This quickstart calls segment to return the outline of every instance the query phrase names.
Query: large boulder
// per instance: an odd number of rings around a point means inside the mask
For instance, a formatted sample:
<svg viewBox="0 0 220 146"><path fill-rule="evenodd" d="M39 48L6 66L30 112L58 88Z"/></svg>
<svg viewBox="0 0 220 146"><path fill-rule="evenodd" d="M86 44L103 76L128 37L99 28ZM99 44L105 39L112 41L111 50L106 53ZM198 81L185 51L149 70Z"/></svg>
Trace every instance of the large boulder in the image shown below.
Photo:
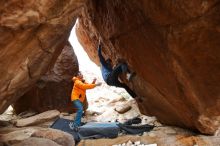
<svg viewBox="0 0 220 146"><path fill-rule="evenodd" d="M16 113L20 113L27 110L33 110L38 112L42 112L48 110L54 109L58 109L60 111L64 111L68 112L73 111L73 106L70 99L72 87L73 87L72 77L77 73L79 69L78 64L77 58L71 45L68 43L64 48L55 63L54 67L51 68L46 74L41 77L33 87L13 104L13 108L15 109Z"/></svg>
<svg viewBox="0 0 220 146"><path fill-rule="evenodd" d="M59 130L48 128L32 127L28 127L30 128L17 129L8 133L0 134L0 141L8 144L9 145L13 145L13 144L21 146L26 145L40 145L42 142L42 145L47 146L47 142L49 142L49 144L48 145L53 142L58 145L67 146L73 146L75 145L75 141L72 135L69 134L65 132Z"/></svg>
<svg viewBox="0 0 220 146"><path fill-rule="evenodd" d="M49 139L63 146L73 146L75 145L75 141L73 137L73 136L68 133L58 130L54 129L43 129L36 131L33 135L32 133L32 137L44 138Z"/></svg>
<svg viewBox="0 0 220 146"><path fill-rule="evenodd" d="M172 125L176 125L193 129L198 129L201 133L213 134L220 125L220 104L219 100L220 90L220 48L220 5L219 1L205 1L201 0L195 1L189 1L182 0L178 1L168 0L151 1L145 0L131 0L127 1L121 0L106 0L104 1L88 1L87 6L81 15L77 29L77 35L80 42L84 47L91 59L98 63L97 51L98 37L101 36L104 47L102 52L106 58L109 57L115 62L119 59L124 59L128 63L130 68L137 73L129 85L138 95L142 97L143 102L138 104L143 114L155 115L161 122Z"/></svg>
<svg viewBox="0 0 220 146"><path fill-rule="evenodd" d="M191 1L181 0L177 1L169 0L165 1L131 0L127 1L121 0L107 0L103 1L79 0L41 0L37 1L31 0L26 3L22 0L0 1L0 30L1 34L0 45L0 112L1 113L32 87L36 82L43 75L52 67L64 46L65 46L71 29L75 22L76 17L84 5L77 31L78 37L91 58L98 63L97 54L97 41L100 34L104 46L103 51L105 57L109 57L115 62L119 59L125 59L131 69L137 73L132 82L128 84L138 95L142 97L143 102L138 104L143 113L157 116L160 121L167 124L176 125L193 129L198 129L201 133L213 134L220 125L220 104L219 100L220 90L220 51L220 30L219 26L220 20L220 4L218 0L212 1L195 0Z"/></svg>
<svg viewBox="0 0 220 146"><path fill-rule="evenodd" d="M56 110L51 110L49 111L48 111L41 113L37 115L22 119L18 119L16 122L16 126L19 127L23 127L27 126L34 125L42 123L58 118L60 114L60 112Z"/></svg>
<svg viewBox="0 0 220 146"><path fill-rule="evenodd" d="M25 139L25 140L18 143L11 145L14 146L32 146L30 145L39 146L63 146L61 145L60 145L51 140L43 138L39 138L31 137L27 139Z"/></svg>
<svg viewBox="0 0 220 146"><path fill-rule="evenodd" d="M74 24L80 8L84 3L85 0L38 0L40 1L31 0L27 2L20 0L15 0L11 1L0 1L0 30L1 34L0 41L0 79L0 113L2 113L9 105L13 103L29 89L48 69L49 67L53 65L61 51L66 44L71 30Z"/></svg>
<svg viewBox="0 0 220 146"><path fill-rule="evenodd" d="M132 107L127 103L123 103L125 104L117 105L114 110L121 114L123 114L130 110Z"/></svg>

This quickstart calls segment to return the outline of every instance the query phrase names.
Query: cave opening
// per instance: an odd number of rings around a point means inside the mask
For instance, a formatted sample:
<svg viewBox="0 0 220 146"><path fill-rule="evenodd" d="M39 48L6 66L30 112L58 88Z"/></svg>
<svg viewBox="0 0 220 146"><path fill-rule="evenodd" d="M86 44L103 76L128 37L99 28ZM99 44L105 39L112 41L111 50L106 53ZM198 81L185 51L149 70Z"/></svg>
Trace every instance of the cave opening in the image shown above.
<svg viewBox="0 0 220 146"><path fill-rule="evenodd" d="M65 74L64 72L67 72L69 68L61 67L63 61L64 62L68 60L62 60L62 54L67 55L63 51L65 52L65 46L61 54L58 58L52 70L48 70L48 72L41 77L32 88L21 97L0 116L0 120L7 120L13 118L14 114L19 115L28 112L33 111L33 115L35 112L39 113L56 108L62 111L72 111L72 104L71 106L67 103L71 95L72 83L70 86L70 80L71 77L60 77L60 73L65 76L72 74L72 73ZM102 85L91 90L87 90L86 92L88 103L88 110L97 112L104 109L108 102L115 100L124 98L126 100L133 100L129 94L123 88L119 88L107 85L104 81L102 77L100 67L95 64L89 57L84 49L79 42L77 38L76 32L76 28L78 24L77 20L74 26L69 37L69 41L76 56L78 62L79 70L83 75L86 81L89 83L95 78L97 78L97 82L101 82ZM108 121L114 120L112 119L105 119ZM137 114L140 112L137 108ZM69 55L69 57L73 55ZM75 59L71 59L72 61ZM112 112L111 110L108 112ZM61 63L61 65L58 64Z"/></svg>
<svg viewBox="0 0 220 146"><path fill-rule="evenodd" d="M94 100L101 98L105 98L108 100L112 100L119 97L119 96L124 97L126 98L124 99L131 99L131 97L123 88L119 88L111 86L108 86L104 81L102 77L100 67L95 64L89 57L87 53L80 43L77 38L76 31L77 28L79 24L78 23L78 19L72 29L69 39L69 41L72 46L75 53L77 57L79 67L79 71L82 72L83 75L86 81L89 83L95 78L97 78L97 82L101 82L103 84L99 87L97 87L91 90L87 90L86 93L89 104L88 110L93 109L94 111L94 105L93 107L92 105ZM95 109L96 110L101 110L99 109Z"/></svg>
<svg viewBox="0 0 220 146"><path fill-rule="evenodd" d="M167 142L178 143L184 142L198 144L202 137L202 143L208 143L213 137L205 137L209 135L219 136L220 115L219 88L219 45L220 31L219 24L220 20L219 13L220 6L218 1L204 1L198 2L194 1L187 3L183 1L125 1L121 0L113 1L108 0L104 1L93 0L89 1L80 0L60 1L47 1L27 2L16 0L14 1L2 1L1 9L0 28L2 35L0 42L0 71L1 75L0 82L0 97L1 101L0 108L1 113L11 104L17 105L17 112L32 109L37 110L37 114L56 109L62 112L56 116L67 115L72 120L74 114L66 112L70 109L62 109L69 106L73 112L73 106L70 100L72 85L72 76L79 70L69 70L58 64L59 68L52 68L57 57L66 44L72 26L78 16L83 20L84 29L88 39L98 39L89 33L102 34L103 42L108 48L103 51L105 57L109 56L115 63L118 58L122 58L126 60L131 69L137 73L133 84L128 83L144 101L138 103L142 113L156 116L164 124L171 125L162 129L157 129L152 133L148 133L149 138L159 138L158 144ZM98 67L90 61L86 61L88 57L87 53L91 56L91 51L83 52L83 47L74 45L79 44L77 40L72 42L70 36L70 41L78 57L80 71L84 74L87 82L91 82L94 77L98 78L98 82L103 82L102 86L86 92L89 103L89 109L93 108L98 115L98 121L111 121L121 116L129 118L128 114L116 116L114 106L121 100L120 96L130 99L128 94L120 89L108 86L104 83ZM7 124L10 129L16 124L15 120L9 120L12 113L12 107L8 107L5 118L0 116L0 128ZM186 128L199 130L200 134L188 132L171 126L180 126ZM155 123L155 121L146 118L147 123ZM70 62L62 62L67 66L73 62L70 58ZM0 145L2 145L2 133L0 133ZM24 118L31 115L30 114L16 118ZM73 27L73 36L76 32ZM169 139L177 136L178 139ZM220 140L214 139L218 144ZM114 98L118 100L113 102Z"/></svg>

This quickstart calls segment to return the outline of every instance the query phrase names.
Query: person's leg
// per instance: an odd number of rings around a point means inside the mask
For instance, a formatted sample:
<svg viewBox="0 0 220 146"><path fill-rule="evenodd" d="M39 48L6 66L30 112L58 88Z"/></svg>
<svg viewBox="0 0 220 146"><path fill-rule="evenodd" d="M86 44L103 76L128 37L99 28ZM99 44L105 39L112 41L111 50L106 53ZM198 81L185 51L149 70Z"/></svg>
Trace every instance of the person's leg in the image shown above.
<svg viewBox="0 0 220 146"><path fill-rule="evenodd" d="M122 73L130 73L130 69L129 71L128 66L126 63L121 63L118 65L120 65L122 69Z"/></svg>
<svg viewBox="0 0 220 146"><path fill-rule="evenodd" d="M129 88L126 84L123 84L123 88L130 94L131 97L132 95L132 98L136 98L137 95L136 95L134 91Z"/></svg>
<svg viewBox="0 0 220 146"><path fill-rule="evenodd" d="M119 75L123 73L126 74L126 77L128 81L131 81L131 78L135 75L134 71L132 74L128 68L127 64L125 63L121 63L117 65L113 70L111 74L111 80L118 80Z"/></svg>
<svg viewBox="0 0 220 146"><path fill-rule="evenodd" d="M133 77L134 76L137 74L135 72L131 72L128 67L126 63L122 63L120 64L122 69L122 73L125 73L126 74L126 78L128 81L132 81L131 80Z"/></svg>
<svg viewBox="0 0 220 146"><path fill-rule="evenodd" d="M80 100L74 100L74 102L73 103L75 108L77 108L77 111L76 116L74 121L74 125L76 126L80 126L81 124L81 120L83 112L83 106Z"/></svg>
<svg viewBox="0 0 220 146"><path fill-rule="evenodd" d="M113 70L108 78L107 84L111 85L113 81L114 82L118 81L118 78L120 74L125 73L128 71L127 65L125 63L122 63L118 64L115 68L114 66Z"/></svg>
<svg viewBox="0 0 220 146"><path fill-rule="evenodd" d="M107 82L106 83L111 86L116 86L115 83L116 81L117 83L119 75L122 73L122 68L120 64L119 64L115 67L114 67L112 71L108 77Z"/></svg>
<svg viewBox="0 0 220 146"><path fill-rule="evenodd" d="M132 90L125 84L118 81L119 82L115 82L115 86L118 87L124 88L129 94L132 98L136 98L137 97L136 93Z"/></svg>
<svg viewBox="0 0 220 146"><path fill-rule="evenodd" d="M83 102L82 101L83 107L83 118L85 116L86 112L86 111L88 108L88 101L86 95L85 98Z"/></svg>
<svg viewBox="0 0 220 146"><path fill-rule="evenodd" d="M112 72L111 71L111 76L112 80L118 80L119 75L124 72L124 71L126 67L125 68L123 64L119 64L115 67L114 68Z"/></svg>

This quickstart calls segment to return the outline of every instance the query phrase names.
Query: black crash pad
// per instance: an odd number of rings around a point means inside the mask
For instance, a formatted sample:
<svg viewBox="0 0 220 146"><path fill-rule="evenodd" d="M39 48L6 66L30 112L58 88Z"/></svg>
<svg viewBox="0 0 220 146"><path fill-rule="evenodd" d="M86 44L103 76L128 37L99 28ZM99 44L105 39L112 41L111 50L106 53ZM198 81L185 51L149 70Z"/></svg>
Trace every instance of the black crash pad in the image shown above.
<svg viewBox="0 0 220 146"><path fill-rule="evenodd" d="M122 131L126 134L138 134L142 135L144 132L148 132L152 130L155 126L153 125L147 125L149 124L135 126L129 125L118 123L117 125L119 126Z"/></svg>
<svg viewBox="0 0 220 146"><path fill-rule="evenodd" d="M66 132L70 134L74 137L75 141L78 142L80 141L80 138L78 132L73 131L75 130L70 129L69 124L69 123L73 121L66 119L60 118L58 119L52 124L50 128L56 129Z"/></svg>
<svg viewBox="0 0 220 146"><path fill-rule="evenodd" d="M87 139L96 138L94 139L101 138L113 138L117 137L120 130L120 126L119 128L116 123L100 123L96 122L98 123L88 123L84 125L79 128L79 132L78 132L81 139Z"/></svg>
<svg viewBox="0 0 220 146"><path fill-rule="evenodd" d="M81 140L82 139L89 139L106 138L113 138L117 137L120 129L117 125L116 123L88 123L82 126L80 126L78 132L75 131L71 129L70 130L69 123L73 121L66 119L60 118L54 122L51 127L51 128L56 129L58 129L68 133L72 135L77 142Z"/></svg>
<svg viewBox="0 0 220 146"><path fill-rule="evenodd" d="M143 134L143 132L148 132L152 130L155 126L151 125L146 125L132 126L133 122L128 122L131 124L123 123L125 124L119 123L95 123L91 122L79 127L79 129L77 132L71 129L70 130L69 123L72 122L71 120L59 118L59 119L54 122L51 127L52 128L61 130L70 134L74 137L75 141L78 142L82 139L88 139L107 138L114 138L118 136L119 132L122 132L126 134Z"/></svg>

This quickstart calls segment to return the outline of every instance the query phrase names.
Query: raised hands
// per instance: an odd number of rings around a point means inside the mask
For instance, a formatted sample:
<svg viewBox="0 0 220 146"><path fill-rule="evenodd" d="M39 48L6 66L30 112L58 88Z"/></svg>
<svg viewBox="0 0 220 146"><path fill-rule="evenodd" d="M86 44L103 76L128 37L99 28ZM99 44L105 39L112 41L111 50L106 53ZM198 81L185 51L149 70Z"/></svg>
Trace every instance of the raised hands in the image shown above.
<svg viewBox="0 0 220 146"><path fill-rule="evenodd" d="M95 86L101 86L103 84L100 82L95 84L97 85Z"/></svg>
<svg viewBox="0 0 220 146"><path fill-rule="evenodd" d="M92 84L95 84L97 79L95 78L94 77Z"/></svg>
<svg viewBox="0 0 220 146"><path fill-rule="evenodd" d="M99 35L99 39L98 44L101 45L101 37Z"/></svg>

